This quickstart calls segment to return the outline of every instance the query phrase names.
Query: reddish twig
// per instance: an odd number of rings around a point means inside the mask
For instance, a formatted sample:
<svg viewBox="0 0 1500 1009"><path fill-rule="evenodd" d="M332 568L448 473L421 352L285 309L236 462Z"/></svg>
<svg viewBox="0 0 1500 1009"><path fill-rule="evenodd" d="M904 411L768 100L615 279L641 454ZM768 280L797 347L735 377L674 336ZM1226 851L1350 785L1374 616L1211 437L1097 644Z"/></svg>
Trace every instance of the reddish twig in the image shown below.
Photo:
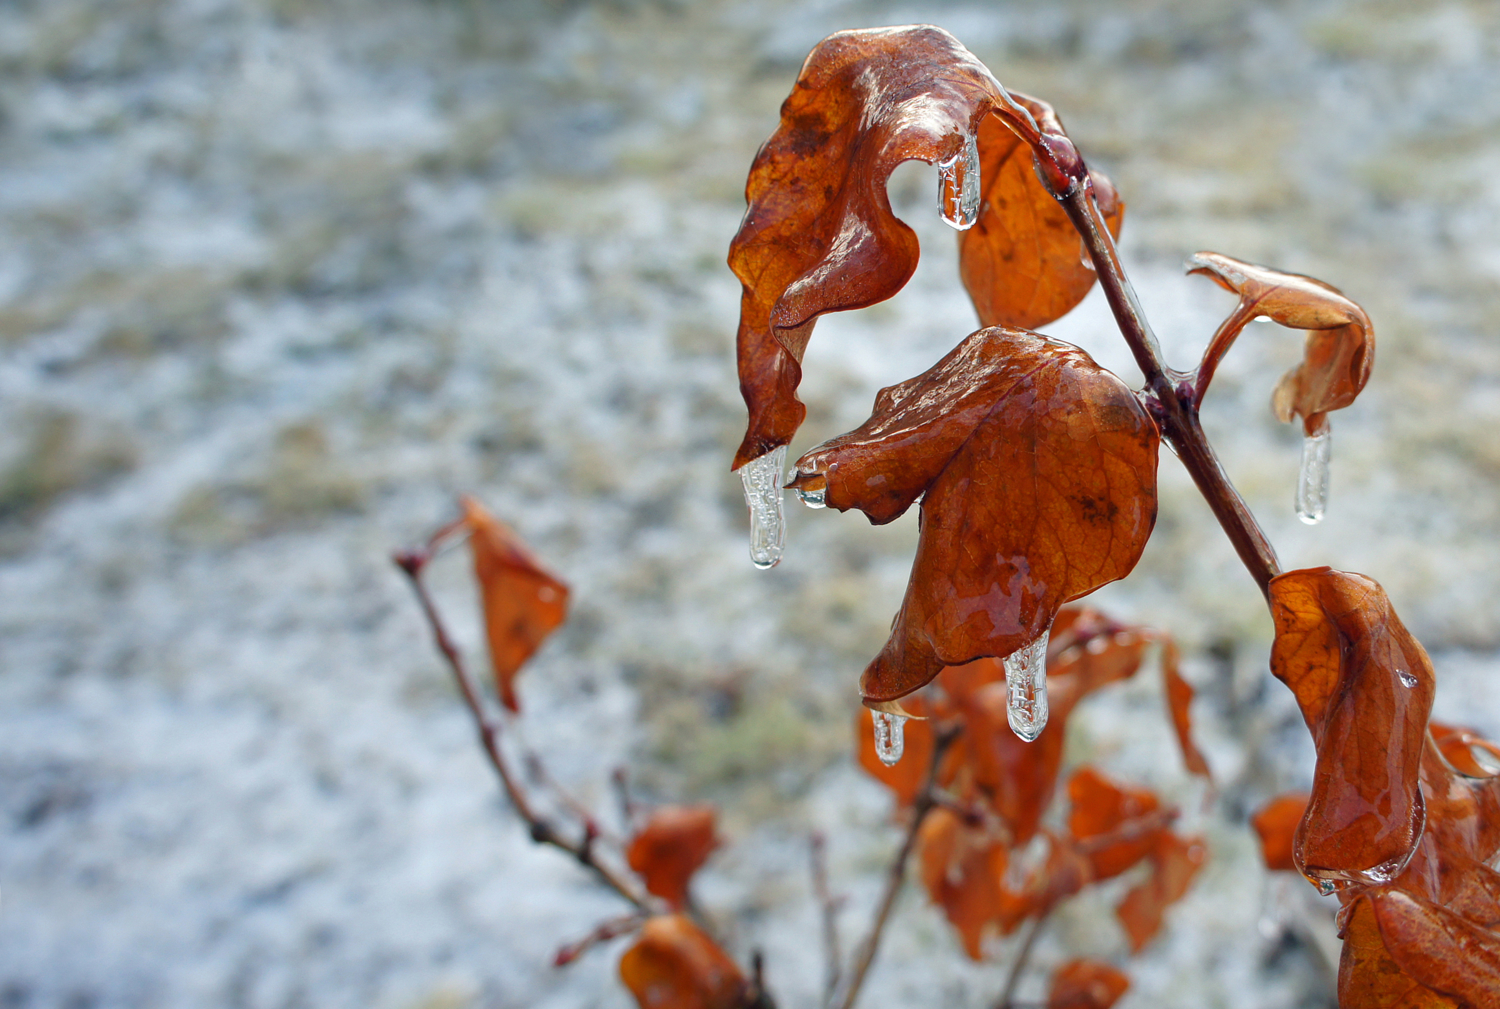
<svg viewBox="0 0 1500 1009"><path fill-rule="evenodd" d="M577 959L595 945L639 929L646 919L645 914L635 913L603 922L581 939L560 948L554 956L554 967L566 966Z"/></svg>
<svg viewBox="0 0 1500 1009"><path fill-rule="evenodd" d="M568 853L631 904L641 910L648 910L648 898L623 874L598 860L593 843L596 832L587 829L581 842L570 841L536 811L507 762L500 744L501 725L486 709L477 687L422 581L422 572L433 554L434 547L455 530L456 526L451 525L438 532L424 549L398 552L393 558L398 567L406 574L433 632L435 643L453 673L461 694L472 715L483 747L513 808L528 826L530 835L535 842L554 846Z"/></svg>

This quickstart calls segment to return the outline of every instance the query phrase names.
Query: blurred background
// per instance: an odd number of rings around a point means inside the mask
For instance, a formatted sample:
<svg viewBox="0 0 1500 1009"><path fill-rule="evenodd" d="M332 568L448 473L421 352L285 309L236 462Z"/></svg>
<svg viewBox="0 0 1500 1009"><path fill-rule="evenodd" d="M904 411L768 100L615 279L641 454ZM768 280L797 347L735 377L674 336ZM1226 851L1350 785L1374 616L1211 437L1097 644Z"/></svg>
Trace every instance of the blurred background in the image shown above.
<svg viewBox="0 0 1500 1009"><path fill-rule="evenodd" d="M1172 363L1186 369L1234 299L1179 265L1201 248L1319 276L1367 306L1380 340L1374 378L1358 405L1335 416L1329 518L1310 529L1291 510L1300 439L1266 405L1276 377L1299 358L1300 335L1254 325L1218 374L1204 423L1288 567L1326 564L1375 576L1438 663L1438 715L1500 734L1500 343L1500 7L1478 0L887 3L486 0L9 0L0 16L0 1007L613 1007L631 1004L614 979L619 945L554 971L551 953L621 908L560 854L532 846L500 795L390 552L453 517L457 493L476 493L573 586L573 616L523 676L519 744L543 753L554 776L613 820L608 774L627 763L644 798L718 802L727 844L700 878L702 900L742 959L758 945L784 1007L813 1006L822 972L806 868L808 830L825 829L848 942L863 928L896 836L886 795L850 763L856 680L899 604L915 539L914 516L876 530L856 514L791 510L787 560L768 573L750 567L739 483L727 466L744 427L732 353L739 287L722 262L743 208L744 175L811 45L838 28L927 21L949 28L1009 86L1046 98L1125 197L1124 258ZM1184 643L1200 734L1220 787L1207 809L1179 769L1152 671L1089 702L1071 725L1070 754L1167 791L1209 839L1212 860L1159 939L1129 966L1136 983L1121 1008L1328 1006L1332 916L1303 883L1267 879L1245 815L1275 792L1308 784L1313 753L1292 701L1265 669L1271 628L1262 601L1180 468L1164 454L1159 527L1136 574L1097 597L1113 613L1170 630ZM877 389L925 369L975 326L929 166L907 164L892 177L891 198L925 243L919 274L892 302L820 323L805 365L809 417L793 455L864 420ZM866 992L866 1004L983 1006L997 994L1012 947L975 966L922 894L907 894ZM1037 951L1039 969L1074 954L1124 956L1109 889L1062 912ZM1050 330L1138 381L1098 293ZM433 566L434 590L471 655L480 635L466 563L456 555Z"/></svg>

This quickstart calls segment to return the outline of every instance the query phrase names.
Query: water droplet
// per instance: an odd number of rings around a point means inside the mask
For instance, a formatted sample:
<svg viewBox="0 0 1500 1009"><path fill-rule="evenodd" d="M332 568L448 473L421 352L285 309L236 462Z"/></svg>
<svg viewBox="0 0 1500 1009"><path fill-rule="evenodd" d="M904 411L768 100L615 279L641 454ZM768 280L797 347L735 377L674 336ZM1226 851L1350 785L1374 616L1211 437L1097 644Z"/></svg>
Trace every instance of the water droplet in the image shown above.
<svg viewBox="0 0 1500 1009"><path fill-rule="evenodd" d="M972 227L977 220L980 204L981 170L976 135L967 134L963 150L939 164L939 207L943 220L958 231L965 231Z"/></svg>
<svg viewBox="0 0 1500 1009"><path fill-rule="evenodd" d="M1028 742L1033 741L1041 734L1048 720L1049 712L1046 676L1046 653L1050 630L1050 624L1038 637L1003 659L1007 685L1009 724L1018 737Z"/></svg>
<svg viewBox="0 0 1500 1009"><path fill-rule="evenodd" d="M797 493L803 504L813 509L824 509L826 505L826 487L815 489L798 489Z"/></svg>
<svg viewBox="0 0 1500 1009"><path fill-rule="evenodd" d="M1317 879L1315 883L1320 893L1325 896L1332 895L1339 889L1338 885L1333 879Z"/></svg>
<svg viewBox="0 0 1500 1009"><path fill-rule="evenodd" d="M782 557L785 541L785 527L783 509L782 478L787 446L783 445L746 463L740 470L745 497L750 514L750 553L753 564L759 569L768 569L776 565Z"/></svg>
<svg viewBox="0 0 1500 1009"><path fill-rule="evenodd" d="M1417 677L1406 671L1398 669L1397 674L1399 679L1403 686L1410 689L1416 687L1418 683Z"/></svg>
<svg viewBox="0 0 1500 1009"><path fill-rule="evenodd" d="M1325 421L1321 431L1305 437L1296 492L1296 512L1302 522L1311 525L1321 522L1326 512L1329 491L1330 429Z"/></svg>
<svg viewBox="0 0 1500 1009"><path fill-rule="evenodd" d="M872 720L873 718L876 754L885 766L894 766L901 758L904 751L904 726L907 717L871 709Z"/></svg>

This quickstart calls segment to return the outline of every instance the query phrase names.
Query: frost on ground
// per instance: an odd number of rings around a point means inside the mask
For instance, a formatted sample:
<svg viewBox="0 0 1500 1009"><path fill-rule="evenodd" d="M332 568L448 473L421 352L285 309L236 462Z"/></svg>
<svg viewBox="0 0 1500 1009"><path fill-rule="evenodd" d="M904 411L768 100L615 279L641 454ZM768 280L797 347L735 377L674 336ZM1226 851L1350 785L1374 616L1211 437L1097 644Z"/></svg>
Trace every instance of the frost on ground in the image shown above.
<svg viewBox="0 0 1500 1009"><path fill-rule="evenodd" d="M730 351L739 292L722 264L749 162L810 45L836 28L925 20L950 27L1010 85L1047 97L1129 201L1124 253L1171 361L1185 368L1233 299L1177 267L1200 247L1321 276L1368 306L1381 340L1374 381L1357 407L1335 416L1329 516L1312 530L1293 515L1298 433L1274 424L1265 401L1301 338L1254 326L1220 371L1206 415L1211 435L1290 567L1327 562L1376 576L1439 661L1439 714L1500 734L1493 678L1500 639L1499 301L1500 15L1486 3L1323 3L1280 9L1219 3L958 5L408 0L20 0L0 7L0 901L0 1007L622 1006L614 948L554 972L550 953L619 908L555 852L534 848L506 810L388 554L450 516L457 492L476 492L574 586L574 616L524 676L520 743L547 755L554 776L606 811L609 770L629 761L648 795L720 802L730 845L710 864L701 895L740 955L760 945L785 1006L812 1006L821 976L805 868L809 827L831 834L834 887L850 894L845 939L862 927L894 839L884 796L848 762L856 674L881 641L904 584L915 528L794 508L785 561L767 574L750 566L739 483L726 469L743 424ZM1270 622L1183 473L1166 459L1159 530L1137 574L1101 601L1183 639L1219 797L1201 821L1214 859L1159 941L1134 963L1129 1007L1315 1005L1326 991L1327 908L1258 870L1244 816L1270 793L1306 782L1312 753L1291 701L1264 670ZM974 326L935 205L936 171L905 165L891 184L898 211L919 229L928 256L908 289L883 307L821 323L807 363L808 425L794 453L862 421L877 388L925 369ZM870 982L870 1003L981 1005L999 989L1003 964L968 965L939 915L908 894ZM1177 770L1151 675L1082 709L1071 751L1200 804ZM1037 959L1123 952L1105 894L1060 914ZM1095 297L1051 330L1134 374ZM477 609L456 556L436 565L435 588L466 644L478 644Z"/></svg>

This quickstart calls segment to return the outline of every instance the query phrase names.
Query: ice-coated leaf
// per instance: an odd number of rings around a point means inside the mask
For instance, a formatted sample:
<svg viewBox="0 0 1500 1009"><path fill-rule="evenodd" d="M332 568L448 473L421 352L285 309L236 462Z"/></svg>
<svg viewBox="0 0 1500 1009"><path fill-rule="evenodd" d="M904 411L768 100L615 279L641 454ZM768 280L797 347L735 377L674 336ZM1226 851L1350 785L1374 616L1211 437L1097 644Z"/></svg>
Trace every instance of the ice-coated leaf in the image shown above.
<svg viewBox="0 0 1500 1009"><path fill-rule="evenodd" d="M675 910L686 906L690 880L719 844L715 831L716 811L712 805L664 806L654 810L645 824L631 840L626 854L630 868L641 876L648 892L665 899Z"/></svg>
<svg viewBox="0 0 1500 1009"><path fill-rule="evenodd" d="M1046 1009L1109 1009L1130 987L1129 977L1111 964L1089 959L1077 958L1066 962L1058 967L1054 974Z"/></svg>
<svg viewBox="0 0 1500 1009"><path fill-rule="evenodd" d="M1500 934L1478 925L1437 904L1387 887L1370 892L1370 900L1382 940L1396 966L1417 982L1473 1007L1500 1006Z"/></svg>
<svg viewBox="0 0 1500 1009"><path fill-rule="evenodd" d="M1248 322L1263 316L1286 327L1307 330L1303 361L1280 379L1272 396L1273 411L1284 423L1301 416L1308 436L1323 430L1323 415L1352 404L1369 379L1375 352L1374 331L1364 310L1335 288L1313 278L1247 263L1213 252L1199 252L1188 258L1189 273L1206 275L1241 298L1237 307L1214 335L1212 346L1222 353Z"/></svg>
<svg viewBox="0 0 1500 1009"><path fill-rule="evenodd" d="M1460 1001L1431 989L1404 972L1391 956L1381 935L1371 897L1361 893L1346 908L1338 981L1338 999L1340 1007L1358 1007L1362 1009L1464 1009Z"/></svg>
<svg viewBox="0 0 1500 1009"><path fill-rule="evenodd" d="M1033 149L997 117L986 117L980 124L978 138L983 181L981 207L977 223L960 237L960 273L983 326L1009 326L1032 329L1047 325L1077 306L1097 280L1092 267L1084 264L1080 237L1061 205L1035 172ZM1095 170L1090 174L1096 200L1112 235L1118 237L1125 207L1108 178ZM1051 135L1066 135L1050 104L1013 92L1012 97L1030 110L1039 127Z"/></svg>
<svg viewBox="0 0 1500 1009"><path fill-rule="evenodd" d="M886 647L865 671L861 686L866 701L892 701L929 683L945 665L961 665L985 656L1006 656L1046 633L1062 605L1126 575L1137 561L1155 521L1158 431L1128 387L1074 346L1020 330L993 328L975 332L923 376L881 391L869 422L803 456L792 486L823 486L829 507L862 509L875 523L892 520L923 495L920 539L907 592Z"/></svg>
<svg viewBox="0 0 1500 1009"><path fill-rule="evenodd" d="M1424 825L1425 805L1419 778L1435 678L1427 654L1401 623L1380 586L1368 577L1323 568L1290 571L1271 580L1269 590L1276 635L1271 656L1271 671L1293 691L1318 750L1314 781L1306 814L1298 828L1294 851L1301 872L1327 887L1387 882L1401 872L1416 849Z"/></svg>
<svg viewBox="0 0 1500 1009"><path fill-rule="evenodd" d="M619 964L620 979L634 996L641 1009L739 1009L744 1003L748 983L736 964L700 929L684 914L658 915L647 920L634 943L624 953Z"/></svg>
<svg viewBox="0 0 1500 1009"><path fill-rule="evenodd" d="M513 683L522 666L566 617L569 590L565 584L541 566L512 531L483 508L475 499L467 497L461 499L477 583L480 587L488 645L498 694L506 707L512 711L520 710Z"/></svg>

